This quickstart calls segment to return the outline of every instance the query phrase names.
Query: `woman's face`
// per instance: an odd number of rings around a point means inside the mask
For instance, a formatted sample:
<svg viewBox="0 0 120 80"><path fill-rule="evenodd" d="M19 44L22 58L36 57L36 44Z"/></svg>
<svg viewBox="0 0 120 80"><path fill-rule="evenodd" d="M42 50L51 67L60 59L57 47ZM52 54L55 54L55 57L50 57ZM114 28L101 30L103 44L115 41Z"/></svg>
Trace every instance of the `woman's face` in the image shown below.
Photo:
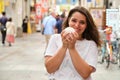
<svg viewBox="0 0 120 80"><path fill-rule="evenodd" d="M85 30L87 25L86 18L84 15L79 12L75 12L75 14L74 12L70 18L69 17L69 22L68 23L70 27L74 28L77 33L81 36L82 34Z"/></svg>

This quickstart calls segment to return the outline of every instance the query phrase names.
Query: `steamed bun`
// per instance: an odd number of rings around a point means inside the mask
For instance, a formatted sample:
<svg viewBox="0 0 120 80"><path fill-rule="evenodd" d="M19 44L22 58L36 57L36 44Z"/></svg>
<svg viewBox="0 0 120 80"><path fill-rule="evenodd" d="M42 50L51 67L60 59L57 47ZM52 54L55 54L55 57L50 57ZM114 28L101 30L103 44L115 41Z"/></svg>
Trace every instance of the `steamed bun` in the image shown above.
<svg viewBox="0 0 120 80"><path fill-rule="evenodd" d="M75 31L75 29L71 27L67 27L65 30L65 32L70 33L76 32Z"/></svg>

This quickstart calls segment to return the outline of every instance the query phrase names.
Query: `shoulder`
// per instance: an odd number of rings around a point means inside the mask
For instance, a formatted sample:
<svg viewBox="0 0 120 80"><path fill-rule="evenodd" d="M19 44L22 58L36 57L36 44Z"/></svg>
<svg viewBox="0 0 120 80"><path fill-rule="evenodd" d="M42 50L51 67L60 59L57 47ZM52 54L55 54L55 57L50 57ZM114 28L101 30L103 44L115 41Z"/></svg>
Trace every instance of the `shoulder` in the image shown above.
<svg viewBox="0 0 120 80"><path fill-rule="evenodd" d="M49 17L52 21L53 20L57 22L55 18L54 17L50 15Z"/></svg>
<svg viewBox="0 0 120 80"><path fill-rule="evenodd" d="M96 44L93 40L89 40L90 43L96 45Z"/></svg>
<svg viewBox="0 0 120 80"><path fill-rule="evenodd" d="M14 25L14 22L11 22L12 25Z"/></svg>
<svg viewBox="0 0 120 80"><path fill-rule="evenodd" d="M93 46L97 46L97 44L92 40L86 40L85 38L84 42L88 45L88 44L92 47Z"/></svg>
<svg viewBox="0 0 120 80"><path fill-rule="evenodd" d="M9 25L10 23L11 22L7 21L6 25Z"/></svg>
<svg viewBox="0 0 120 80"><path fill-rule="evenodd" d="M4 15L1 19L7 20L9 19L5 16Z"/></svg>
<svg viewBox="0 0 120 80"><path fill-rule="evenodd" d="M43 18L43 21L47 21L49 17L50 16L47 16Z"/></svg>

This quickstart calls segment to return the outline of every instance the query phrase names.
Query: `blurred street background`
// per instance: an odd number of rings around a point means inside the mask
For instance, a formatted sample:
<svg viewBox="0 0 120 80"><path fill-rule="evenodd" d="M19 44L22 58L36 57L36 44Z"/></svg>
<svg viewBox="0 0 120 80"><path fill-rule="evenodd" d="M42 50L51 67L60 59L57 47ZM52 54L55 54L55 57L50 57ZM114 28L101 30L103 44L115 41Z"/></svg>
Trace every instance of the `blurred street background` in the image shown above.
<svg viewBox="0 0 120 80"><path fill-rule="evenodd" d="M41 29L41 23L44 17L50 14L48 13L52 10L56 12L56 14L61 15L61 14L64 10L66 14L66 17L70 9L77 5L82 6L88 9L92 15L96 24L98 27L98 29L104 29L106 25L112 27L114 31L119 32L120 28L120 10L120 1L118 0L0 0L0 15L4 10L6 13L7 18L12 17L14 23L15 23L17 30L17 36L20 37L22 36L22 20L26 17L24 16L28 16L29 20L29 22L31 25L31 33L42 30Z"/></svg>
<svg viewBox="0 0 120 80"><path fill-rule="evenodd" d="M107 26L113 29L111 30L116 33L116 39L115 37L117 43L118 41L117 40L120 39L120 1L118 0L0 0L0 17L2 17L2 12L6 12L6 17L8 18L12 18L16 28L16 32L15 43L10 47L7 42L6 42L5 46L2 45L1 40L1 32L0 35L0 80L47 80L47 73L44 64L44 53L46 45L45 38L45 36L41 34L42 28L41 24L43 20L44 17L48 16L51 10L55 11L57 15L61 15L65 10L66 18L70 9L71 9L75 6L82 6L88 9L92 16L99 30L102 37L101 41L105 39L103 32ZM96 72L92 74L93 78L93 80L120 80L120 69L118 65L119 64L113 64L111 62L109 68L106 68L106 62L102 63L101 64L102 59L100 54L99 56L98 63ZM28 16L28 31L26 36L23 35L22 23L25 16ZM119 44L120 46L120 42L116 44Z"/></svg>

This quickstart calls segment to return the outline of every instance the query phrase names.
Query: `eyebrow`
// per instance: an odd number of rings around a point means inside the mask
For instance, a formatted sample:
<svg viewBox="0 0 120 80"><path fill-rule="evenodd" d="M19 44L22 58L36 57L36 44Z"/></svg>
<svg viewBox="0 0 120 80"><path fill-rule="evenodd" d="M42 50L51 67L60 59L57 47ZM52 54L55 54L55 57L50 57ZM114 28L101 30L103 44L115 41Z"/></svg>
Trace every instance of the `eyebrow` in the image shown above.
<svg viewBox="0 0 120 80"><path fill-rule="evenodd" d="M77 20L77 18L73 17L70 18L73 19ZM80 22L82 20L83 21L87 21L84 19L80 19Z"/></svg>

